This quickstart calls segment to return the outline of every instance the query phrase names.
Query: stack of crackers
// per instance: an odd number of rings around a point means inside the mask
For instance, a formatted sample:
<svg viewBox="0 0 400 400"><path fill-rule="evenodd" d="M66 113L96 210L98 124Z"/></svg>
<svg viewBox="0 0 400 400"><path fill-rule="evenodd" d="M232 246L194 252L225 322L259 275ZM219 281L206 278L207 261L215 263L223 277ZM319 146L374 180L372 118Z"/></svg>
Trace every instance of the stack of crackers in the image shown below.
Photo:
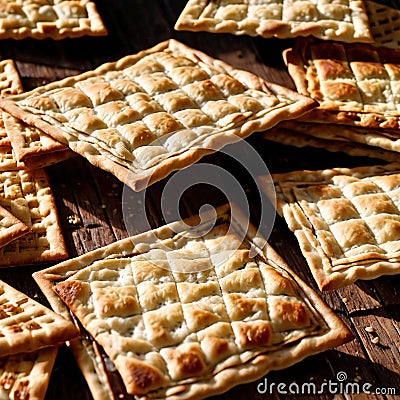
<svg viewBox="0 0 400 400"><path fill-rule="evenodd" d="M4 111L0 115L0 267L11 267L59 261L68 257L58 218L55 201L45 167L75 155L67 146L46 135L39 129L16 120ZM0 280L0 386L1 398L40 400L44 398L59 346L79 335L79 331L73 323L4 282ZM93 2L88 0L43 2L25 1L12 2L1 0L0 5L0 39L49 38L56 40L91 35L105 35L107 31ZM13 60L0 60L0 96L4 97L23 92L21 81Z"/></svg>
<svg viewBox="0 0 400 400"><path fill-rule="evenodd" d="M381 275L400 273L400 264L395 254L399 251L396 246L398 229L395 222L398 211L395 196L400 168L398 163L400 131L399 120L399 93L400 49L373 44L328 42L307 38L298 40L293 48L286 51L284 55L289 71L299 92L318 100L319 106L298 120L278 126L264 136L268 139L301 147L307 145L380 159L379 165L362 169L343 169L338 166L334 170L300 172L293 181L292 173L273 176L280 197L278 210L285 218L298 239L302 251L321 290L329 290L347 285L358 279L371 279ZM380 167L381 162L388 162L388 166Z"/></svg>
<svg viewBox="0 0 400 400"><path fill-rule="evenodd" d="M284 39L310 36L324 40L331 40L350 43L373 43L387 47L398 47L399 39L399 10L385 5L383 1L375 2L368 0L350 0L338 2L330 1L319 2L314 0L285 1L281 0L270 1L250 0L218 0L214 1L204 0L189 0L175 23L175 30L185 30L197 32L228 33L236 35L245 35Z"/></svg>
<svg viewBox="0 0 400 400"><path fill-rule="evenodd" d="M44 167L69 157L73 154L66 146L45 135L39 130L16 121L8 114L2 113L0 117L0 211L1 215L0 236L0 267L17 266L64 259L68 256L61 230L54 199L47 174ZM2 95L6 96L23 91L18 73L12 60L3 60L1 64L2 68L0 76L3 88ZM8 128L11 123L12 127Z"/></svg>
<svg viewBox="0 0 400 400"><path fill-rule="evenodd" d="M272 369L284 368L312 354L326 350L350 340L352 335L342 321L328 309L315 292L300 280L266 242L256 235L248 220L234 215L228 205L218 211L218 222L212 232L196 228L197 217L120 241L35 273L34 277L55 310L80 329L81 335L69 342L95 398L118 398L131 395L147 398L202 398L225 391L240 382L257 380ZM65 146L98 167L110 172L135 190L141 190L176 170L192 164L203 156L257 132L265 131L282 121L300 117L318 105L314 99L234 67L172 39L141 52L101 66L94 70L45 85L27 92L5 97L0 100L5 130L15 146L15 154L27 158L28 137L36 137L42 155L30 155L42 159L44 153L63 154ZM229 221L235 225L234 231L229 230ZM194 225L195 233L187 228Z"/></svg>
<svg viewBox="0 0 400 400"><path fill-rule="evenodd" d="M64 146L59 150L59 144L50 138L44 138L41 132L29 127L21 128L19 138L25 141L16 140L6 127L11 116L3 113L0 119L0 267L14 267L62 260L68 256L58 218L55 202L47 175L43 167L65 158L67 153L72 153ZM0 385L2 398L40 400L44 398L57 352L58 346L80 334L74 324L6 283L0 280ZM1 96L8 96L22 91L22 86L13 60L1 60L0 65Z"/></svg>
<svg viewBox="0 0 400 400"><path fill-rule="evenodd" d="M174 26L180 30L223 32L256 36L294 39L292 47L284 51L283 58L298 92L317 101L319 105L300 117L279 123L264 134L264 139L299 147L309 146L377 159L378 166L352 169L346 169L339 165L332 169L321 171L297 171L273 175L274 187L265 191L277 195L276 207L298 239L301 250L320 289L331 290L348 285L359 279L370 279L387 274L399 274L397 217L399 213L397 197L399 171L400 105L400 11L387 5L371 1L348 1L339 3L306 1L283 2L237 1L223 0L214 2L190 0ZM390 163L383 168L381 163Z"/></svg>

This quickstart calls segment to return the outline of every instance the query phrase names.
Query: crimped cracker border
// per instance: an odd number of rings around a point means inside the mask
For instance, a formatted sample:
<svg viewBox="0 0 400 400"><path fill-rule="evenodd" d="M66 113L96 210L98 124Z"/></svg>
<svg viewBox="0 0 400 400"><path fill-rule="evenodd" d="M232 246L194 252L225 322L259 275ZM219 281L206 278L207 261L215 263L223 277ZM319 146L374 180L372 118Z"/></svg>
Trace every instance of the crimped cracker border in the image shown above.
<svg viewBox="0 0 400 400"><path fill-rule="evenodd" d="M18 94L23 92L23 89L19 74L15 64L13 60L10 59L0 60L0 68L1 74L7 79L4 81L0 81L0 92L1 96L12 95Z"/></svg>
<svg viewBox="0 0 400 400"><path fill-rule="evenodd" d="M269 38L273 37L282 38L292 38L300 36L307 36L311 35L326 40L341 40L347 42L354 42L354 41L371 43L373 40L370 30L368 18L363 1L350 1L352 7L353 15L354 37L349 35L346 37L340 33L340 21L327 18L325 20L313 21L285 21L281 19L267 19L258 23L246 17L239 20L235 19L218 19L211 17L200 18L201 13L206 9L217 9L219 2L215 0L189 0L175 23L175 30L202 31L206 31L214 33L228 33L238 35L260 36L264 38ZM239 4L244 4L245 2L232 1L232 5ZM265 1L266 7L269 3Z"/></svg>
<svg viewBox="0 0 400 400"><path fill-rule="evenodd" d="M82 0L79 2L85 4L87 14L87 18L90 22L90 26L82 26L70 28L58 28L54 22L46 23L47 22L42 22L39 29L33 29L27 26L7 29L0 29L0 39L10 39L19 40L27 38L40 39L49 38L55 40L60 40L66 38L75 38L85 36L103 36L108 34L108 32L94 2L89 0Z"/></svg>

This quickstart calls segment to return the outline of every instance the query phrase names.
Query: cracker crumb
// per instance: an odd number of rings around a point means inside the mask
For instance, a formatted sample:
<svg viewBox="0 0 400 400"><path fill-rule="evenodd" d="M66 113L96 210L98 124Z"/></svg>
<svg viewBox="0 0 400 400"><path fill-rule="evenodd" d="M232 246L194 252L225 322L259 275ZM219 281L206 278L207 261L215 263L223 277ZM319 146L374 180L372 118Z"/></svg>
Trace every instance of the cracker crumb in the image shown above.
<svg viewBox="0 0 400 400"><path fill-rule="evenodd" d="M78 215L74 214L75 215L69 215L67 218L68 222L73 225L77 225L78 224L81 222L80 217Z"/></svg>

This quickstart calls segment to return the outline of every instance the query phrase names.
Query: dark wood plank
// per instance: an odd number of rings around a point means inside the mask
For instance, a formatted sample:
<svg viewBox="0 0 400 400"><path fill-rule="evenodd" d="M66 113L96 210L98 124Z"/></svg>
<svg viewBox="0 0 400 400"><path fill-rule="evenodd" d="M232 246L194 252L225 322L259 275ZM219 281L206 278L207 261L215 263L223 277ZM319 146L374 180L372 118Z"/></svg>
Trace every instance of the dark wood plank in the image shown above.
<svg viewBox="0 0 400 400"><path fill-rule="evenodd" d="M395 306L399 304L400 294L400 278L399 274L394 276L384 276L376 279L368 285L366 282L360 282L356 284L366 293L371 293L371 296L375 296L380 299L380 303L384 306L391 305Z"/></svg>
<svg viewBox="0 0 400 400"><path fill-rule="evenodd" d="M111 228L116 239L121 239L128 236L127 227L124 219L129 216L124 214L124 206L125 202L120 200L128 197L126 190L128 189L115 177L111 174L92 166L90 166L91 173L93 177L93 183L95 186L100 200L101 206L105 214L107 221ZM130 207L135 210L138 209L131 196L125 200L131 202Z"/></svg>
<svg viewBox="0 0 400 400"><path fill-rule="evenodd" d="M107 221L104 205L93 184L93 177L88 162L80 157L76 157L65 162L54 165L49 170L51 182L55 189L55 197L59 203L61 198L66 202L62 205L67 208L60 212L61 218L61 222L64 227L68 224L73 243L78 255L112 242L116 239ZM65 173L67 167L68 174Z"/></svg>

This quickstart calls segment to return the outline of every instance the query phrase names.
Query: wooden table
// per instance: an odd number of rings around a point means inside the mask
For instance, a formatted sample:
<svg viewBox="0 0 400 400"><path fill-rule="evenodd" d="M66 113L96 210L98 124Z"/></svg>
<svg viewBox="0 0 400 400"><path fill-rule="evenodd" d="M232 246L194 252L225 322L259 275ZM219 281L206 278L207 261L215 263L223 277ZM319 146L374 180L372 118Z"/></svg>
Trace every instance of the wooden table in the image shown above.
<svg viewBox="0 0 400 400"><path fill-rule="evenodd" d="M219 34L175 32L173 26L185 4L185 0L96 0L97 6L109 31L109 36L93 38L88 37L63 41L5 40L0 43L0 52L3 58L15 59L25 90L86 70L154 45L159 42L173 37L214 57L220 58L236 67L249 70L271 81L294 88L282 61L281 52L292 44L290 40L267 39ZM216 398L221 399L307 399L311 398L336 399L352 398L369 399L393 399L400 396L399 356L400 338L400 275L359 282L342 289L320 294L327 303L353 331L355 340L336 349L311 357L283 371L271 372L267 377L269 385L275 384L274 391L263 393L263 380L240 386ZM137 212L144 212L142 220L127 232L122 213L122 184L111 175L92 166L79 156L48 168L65 238L71 258L137 232L145 231L147 222L153 228L164 223L166 213L161 212L160 203L167 179L155 184L145 192L145 206L139 207ZM380 161L364 158L350 157L342 153L329 153L324 150L308 148L300 149L273 143L263 139L261 134L254 134L247 141L262 157L270 172L279 172L306 168L311 169L376 164ZM59 352L45 399L92 399L89 390L68 348L63 346ZM276 217L269 241L299 275L317 290L294 236L281 218ZM238 179L248 197L254 223L258 224L260 195L244 174L243 169L224 154L216 154L205 158L201 161L220 166ZM218 205L225 201L223 194L211 186L198 184L182 194L182 217L198 212L200 205L207 203ZM31 277L31 273L46 266L45 265L0 270L0 278L45 303L45 299ZM382 394L362 394L355 396L341 392L334 394L335 387L321 386L330 382L338 383L356 382L368 389L378 388ZM282 393L290 387L296 392L296 385L312 382L324 392L315 396ZM79 224L70 224L70 215L79 215ZM373 327L376 333L366 332L367 325ZM379 336L380 342L374 345L372 338ZM394 390L397 396L389 394Z"/></svg>

